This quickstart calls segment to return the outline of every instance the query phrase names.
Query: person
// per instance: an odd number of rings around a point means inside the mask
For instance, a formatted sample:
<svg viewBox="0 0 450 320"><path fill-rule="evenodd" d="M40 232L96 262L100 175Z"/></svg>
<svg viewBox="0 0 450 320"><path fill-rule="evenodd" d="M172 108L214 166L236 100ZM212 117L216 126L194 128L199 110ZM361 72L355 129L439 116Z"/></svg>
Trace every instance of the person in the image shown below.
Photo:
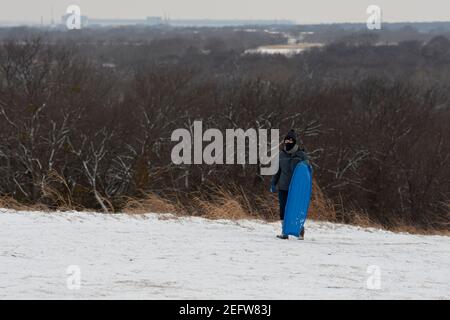
<svg viewBox="0 0 450 320"><path fill-rule="evenodd" d="M297 141L297 137L295 131L291 129L283 140L282 149L279 155L279 169L272 179L270 191L274 193L278 190L278 195L280 215L281 225L282 230L280 235L276 235L279 239L288 239L288 235L283 234L283 225L286 205L287 201L290 182L295 169L298 163L304 161L308 162L308 157L301 141ZM305 231L303 227L299 239L303 240Z"/></svg>

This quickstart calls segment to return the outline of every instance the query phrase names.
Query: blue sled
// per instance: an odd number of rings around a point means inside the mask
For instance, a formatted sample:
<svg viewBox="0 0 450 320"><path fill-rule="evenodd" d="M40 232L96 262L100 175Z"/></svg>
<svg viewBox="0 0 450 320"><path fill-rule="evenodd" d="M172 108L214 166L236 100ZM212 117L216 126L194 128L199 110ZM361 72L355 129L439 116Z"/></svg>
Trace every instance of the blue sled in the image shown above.
<svg viewBox="0 0 450 320"><path fill-rule="evenodd" d="M312 173L311 166L304 162L300 162L296 167L290 183L287 202L285 210L285 214L283 228L283 234L299 237L302 229L306 220L311 198L312 188Z"/></svg>

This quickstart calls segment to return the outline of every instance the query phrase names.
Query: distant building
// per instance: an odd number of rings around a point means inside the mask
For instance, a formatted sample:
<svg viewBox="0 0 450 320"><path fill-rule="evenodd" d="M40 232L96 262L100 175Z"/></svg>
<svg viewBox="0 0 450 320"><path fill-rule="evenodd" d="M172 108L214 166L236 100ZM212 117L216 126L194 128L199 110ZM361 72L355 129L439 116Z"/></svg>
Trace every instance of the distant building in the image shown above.
<svg viewBox="0 0 450 320"><path fill-rule="evenodd" d="M107 27L130 26L156 26L165 24L177 27L207 27L248 26L258 26L281 25L295 25L295 22L287 20L225 20L203 19L181 19L177 20L167 19L156 16L150 16L144 19L99 19L93 18L89 20L87 16L82 16L82 28L88 25L91 27ZM67 18L71 15L67 14L62 17L62 22L65 26Z"/></svg>
<svg viewBox="0 0 450 320"><path fill-rule="evenodd" d="M93 26L106 27L110 26L114 27L125 26L155 26L163 24L163 19L160 17L152 16L145 19L98 19L94 18L89 20L89 26ZM65 24L67 18L67 14L63 18ZM87 16L86 19L87 22Z"/></svg>
<svg viewBox="0 0 450 320"><path fill-rule="evenodd" d="M146 20L146 25L151 26L159 25L163 24L163 20L162 17L158 17L154 16L155 17L147 17Z"/></svg>
<svg viewBox="0 0 450 320"><path fill-rule="evenodd" d="M92 26L131 26L142 25L146 25L146 19L90 19L89 21L89 25Z"/></svg>
<svg viewBox="0 0 450 320"><path fill-rule="evenodd" d="M181 20L170 20L169 24L173 26L186 27L219 27L236 26L234 27L243 26L258 26L281 25L293 25L297 24L293 21L287 20L225 20L203 19L183 19Z"/></svg>
<svg viewBox="0 0 450 320"><path fill-rule="evenodd" d="M277 45L273 45L261 46L255 49L249 49L244 52L244 54L253 54L268 55L277 54L286 56L290 57L295 55L300 54L308 50L315 48L320 48L324 45L320 43L296 43L298 44Z"/></svg>

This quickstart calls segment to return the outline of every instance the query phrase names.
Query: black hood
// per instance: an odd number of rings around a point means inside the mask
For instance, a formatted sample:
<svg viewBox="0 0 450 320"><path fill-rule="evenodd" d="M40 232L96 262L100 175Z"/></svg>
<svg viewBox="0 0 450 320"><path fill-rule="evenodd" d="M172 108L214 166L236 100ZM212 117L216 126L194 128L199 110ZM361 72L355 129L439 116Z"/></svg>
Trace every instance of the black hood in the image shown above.
<svg viewBox="0 0 450 320"><path fill-rule="evenodd" d="M286 140L287 139L291 139L295 142L293 143L297 143L297 137L295 132L292 128L285 137L284 139Z"/></svg>

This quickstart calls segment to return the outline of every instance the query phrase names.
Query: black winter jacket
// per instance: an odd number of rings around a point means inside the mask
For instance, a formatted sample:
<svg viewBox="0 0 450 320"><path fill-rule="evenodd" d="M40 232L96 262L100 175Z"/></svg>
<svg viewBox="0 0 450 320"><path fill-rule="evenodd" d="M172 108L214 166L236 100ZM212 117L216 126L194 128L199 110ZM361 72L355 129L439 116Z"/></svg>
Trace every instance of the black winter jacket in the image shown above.
<svg viewBox="0 0 450 320"><path fill-rule="evenodd" d="M294 153L289 153L284 150L281 151L279 155L279 168L277 173L273 176L272 181L272 185L278 186L278 190L288 191L291 179L294 171L298 163L302 161L308 161L308 156L304 150L297 149Z"/></svg>

